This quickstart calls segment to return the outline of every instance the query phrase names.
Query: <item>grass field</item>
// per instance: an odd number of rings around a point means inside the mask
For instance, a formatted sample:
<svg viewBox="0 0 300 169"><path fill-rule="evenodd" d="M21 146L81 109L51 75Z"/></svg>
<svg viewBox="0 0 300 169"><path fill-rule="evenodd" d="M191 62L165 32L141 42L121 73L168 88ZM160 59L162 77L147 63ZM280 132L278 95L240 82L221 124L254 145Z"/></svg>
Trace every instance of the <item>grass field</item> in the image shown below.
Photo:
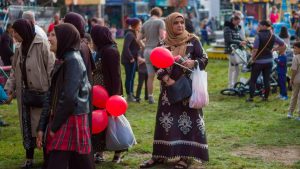
<svg viewBox="0 0 300 169"><path fill-rule="evenodd" d="M207 134L209 147L210 161L206 164L201 164L194 162L190 168L195 169L201 168L214 169L249 169L253 168L264 169L300 169L300 122L293 119L287 119L286 117L289 101L283 101L276 99L277 94L272 94L270 98L269 102L260 102L260 98L255 98L254 103L245 103L246 98L230 97L220 95L220 90L227 86L227 61L215 60L210 60L207 68L210 100L210 104L204 110ZM136 103L129 103L129 108L127 114L128 120L130 121L136 137L138 144L132 148L125 155L123 162L118 165L111 163L112 153L106 153L106 162L97 165L97 169L136 169L141 162L147 159L151 156L154 127L154 122L157 105L150 105L143 100L140 104ZM22 145L16 105L16 100L10 105L5 105L0 107L0 116L11 125L5 128L0 128L0 169L17 169L24 162L24 151ZM35 158L35 166L40 166L42 162L42 151L36 151ZM157 169L172 169L172 163L155 167ZM155 96L157 101L159 89L158 81L155 82ZM118 40L119 46L122 47L122 41ZM240 74L246 77L250 75L248 75Z"/></svg>

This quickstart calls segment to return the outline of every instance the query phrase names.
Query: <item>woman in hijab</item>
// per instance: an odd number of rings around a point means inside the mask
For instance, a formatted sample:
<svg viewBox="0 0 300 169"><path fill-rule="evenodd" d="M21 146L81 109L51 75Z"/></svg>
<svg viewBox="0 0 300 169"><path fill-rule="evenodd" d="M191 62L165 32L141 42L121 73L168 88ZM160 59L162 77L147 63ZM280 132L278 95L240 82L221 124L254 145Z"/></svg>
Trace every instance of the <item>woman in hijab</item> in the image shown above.
<svg viewBox="0 0 300 169"><path fill-rule="evenodd" d="M127 97L127 101L135 102L136 100L133 95L134 81L136 68L136 64L140 51L140 46L137 40L137 36L140 31L141 27L141 22L139 19L135 18L131 18L126 20L126 22L130 27L127 31L124 38L124 45L123 47L121 61L124 66L125 70L126 79L125 81L125 85Z"/></svg>
<svg viewBox="0 0 300 169"><path fill-rule="evenodd" d="M93 73L93 79L94 85L101 85L106 89L110 96L115 95L122 95L122 87L120 65L120 55L118 51L116 42L112 38L110 30L106 27L97 25L91 29L91 35L93 42L94 49L96 52L95 62L96 68ZM95 152L95 162L98 163L104 161L103 154L104 149L105 151L105 135L106 131L104 131L99 134L93 136L92 138L93 148ZM121 155L122 150L116 151L113 160L113 162L119 163L121 160Z"/></svg>
<svg viewBox="0 0 300 169"><path fill-rule="evenodd" d="M208 161L208 146L206 141L205 128L202 109L193 109L189 107L189 98L183 100L177 103L169 103L169 97L166 91L168 87L172 85L182 76L189 76L190 72L176 65L170 67L165 69L158 69L156 72L158 78L161 82L161 91L158 104L158 109L156 119L156 124L154 138L152 158L140 165L140 168L149 168L159 163L163 163L165 160L178 157L180 158L178 162L176 162L175 169L183 169L188 168L188 158L192 158L201 161ZM199 65L200 69L204 70L208 62L207 56L198 39L195 35L188 33L185 29L184 18L182 14L176 12L169 15L165 20L166 26L167 38L159 45L171 51L173 56L181 56L180 60L184 60L181 64L191 69L193 69Z"/></svg>
<svg viewBox="0 0 300 169"><path fill-rule="evenodd" d="M83 60L87 69L88 79L89 77L89 82L92 83L92 71L95 67L94 68L94 64L91 51L90 50L88 45L88 41L84 38L85 34L85 26L86 24L84 18L79 14L74 12L70 12L64 16L64 23L69 23L75 26L78 31L80 34L80 39L81 37L80 44L80 52L83 58Z"/></svg>
<svg viewBox="0 0 300 169"><path fill-rule="evenodd" d="M80 36L78 31L72 24L65 23L55 26L54 31L50 32L49 39L51 45L51 49L56 55L57 60L54 68L52 81L51 82L51 87L48 93L47 101L44 105L38 128L39 136L37 139L37 146L40 147L42 146L43 135L46 131L46 149L49 154L48 165L47 169L67 169L71 160L74 165L79 169L90 169L94 167L89 157L91 151L90 132L88 114L90 110L89 101L90 91L91 87L88 80L87 71L79 51L80 47Z"/></svg>
<svg viewBox="0 0 300 169"><path fill-rule="evenodd" d="M24 100L26 98L25 91L32 91L42 93L46 93L50 85L50 76L55 60L55 56L50 51L50 47L48 42L38 35L35 34L34 25L30 22L24 19L19 19L14 22L12 27L14 31L13 36L20 44L16 49L16 51L13 57L12 70L9 78L5 86L5 90L9 93L10 97L16 93L20 120L20 124L23 138L23 145L26 151L26 160L22 168L31 168L33 164L34 149L36 145L34 140L37 135L36 130L42 109L42 103L39 105L26 104ZM31 100L37 102L40 100Z"/></svg>

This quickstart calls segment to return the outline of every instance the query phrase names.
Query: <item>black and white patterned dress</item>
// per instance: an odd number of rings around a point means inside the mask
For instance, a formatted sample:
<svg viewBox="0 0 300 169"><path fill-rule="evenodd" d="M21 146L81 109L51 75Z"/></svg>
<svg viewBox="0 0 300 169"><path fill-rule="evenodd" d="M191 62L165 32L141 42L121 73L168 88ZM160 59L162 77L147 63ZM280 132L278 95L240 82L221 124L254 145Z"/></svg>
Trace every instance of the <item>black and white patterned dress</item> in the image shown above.
<svg viewBox="0 0 300 169"><path fill-rule="evenodd" d="M208 152L208 147L206 137L204 118L202 109L193 109L189 108L189 99L187 99L175 104L170 104L166 90L168 88L161 82L161 92L159 98L157 115L156 116L156 121L154 138L153 149L153 157L165 158L172 159L170 158L182 157L193 158L200 161L209 161ZM200 69L204 69L208 60L206 54L197 38L192 38L187 44L186 57L188 57L199 62ZM156 71L159 81L164 76L168 74L172 79L176 80L185 73L188 77L189 73L178 66L173 66L166 69L159 69ZM171 48L162 43L161 45L172 51Z"/></svg>

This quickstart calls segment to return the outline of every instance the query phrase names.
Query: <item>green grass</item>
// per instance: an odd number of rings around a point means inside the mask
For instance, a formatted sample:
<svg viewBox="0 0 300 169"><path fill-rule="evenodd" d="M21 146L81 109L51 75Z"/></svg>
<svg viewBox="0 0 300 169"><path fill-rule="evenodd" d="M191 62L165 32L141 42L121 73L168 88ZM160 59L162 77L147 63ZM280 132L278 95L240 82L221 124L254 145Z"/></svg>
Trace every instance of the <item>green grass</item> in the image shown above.
<svg viewBox="0 0 300 169"><path fill-rule="evenodd" d="M248 169L252 168L267 169L293 169L300 168L300 161L290 165L286 165L276 161L265 161L259 157L252 158L248 157L240 157L232 155L232 152L243 147L255 146L259 148L295 146L300 146L300 122L286 119L286 113L290 102L277 100L275 94L271 95L269 103L261 102L256 97L254 103L245 103L246 98L230 97L220 95L220 90L227 86L227 70L228 62L219 60L210 60L207 68L210 99L210 104L204 110L208 141L209 146L210 162L202 166L209 169ZM136 137L138 144L129 150L121 164L117 165L111 163L112 156L111 152L106 153L107 158L107 162L97 165L97 169L130 169L137 168L140 163L151 156L154 127L154 122L156 113L157 105L150 105L143 100L140 104L133 103L129 103L129 108L127 114L128 120L130 121ZM14 169L24 162L24 151L22 145L16 105L16 101L11 105L5 105L0 107L0 114L4 120L10 123L10 126L6 128L0 128L0 169ZM37 166L41 165L42 161L42 152L37 150L35 155ZM155 93L156 101L159 94L159 84L157 80L155 83ZM169 169L173 167L170 163L164 166L155 167L161 169ZM191 168L195 169L201 166L195 162ZM119 48L122 49L122 41L118 39ZM240 74L247 78L249 75ZM122 75L124 83L124 70Z"/></svg>

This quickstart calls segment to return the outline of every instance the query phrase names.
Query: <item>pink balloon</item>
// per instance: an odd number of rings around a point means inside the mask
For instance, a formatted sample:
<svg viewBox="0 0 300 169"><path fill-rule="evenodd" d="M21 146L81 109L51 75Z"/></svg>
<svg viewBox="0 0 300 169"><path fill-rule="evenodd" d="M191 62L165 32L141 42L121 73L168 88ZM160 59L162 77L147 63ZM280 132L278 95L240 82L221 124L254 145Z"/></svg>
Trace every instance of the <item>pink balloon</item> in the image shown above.
<svg viewBox="0 0 300 169"><path fill-rule="evenodd" d="M105 108L107 100L108 100L109 96L109 95L105 88L99 85L95 85L92 90L93 92L92 100L92 104L97 107L103 109L101 108Z"/></svg>
<svg viewBox="0 0 300 169"><path fill-rule="evenodd" d="M101 132L107 127L108 123L108 116L106 111L104 110L96 110L92 112L92 134L96 134Z"/></svg>
<svg viewBox="0 0 300 169"><path fill-rule="evenodd" d="M157 47L153 49L150 55L150 60L152 64L156 67L161 68L166 68L172 66L174 63L174 57L173 57L171 52L167 49L162 47Z"/></svg>
<svg viewBox="0 0 300 169"><path fill-rule="evenodd" d="M113 95L115 96L111 96L108 100L106 104L106 108L107 112L109 112L111 115L116 117L121 115L125 113L127 111L128 105L125 99L122 97L118 95Z"/></svg>

